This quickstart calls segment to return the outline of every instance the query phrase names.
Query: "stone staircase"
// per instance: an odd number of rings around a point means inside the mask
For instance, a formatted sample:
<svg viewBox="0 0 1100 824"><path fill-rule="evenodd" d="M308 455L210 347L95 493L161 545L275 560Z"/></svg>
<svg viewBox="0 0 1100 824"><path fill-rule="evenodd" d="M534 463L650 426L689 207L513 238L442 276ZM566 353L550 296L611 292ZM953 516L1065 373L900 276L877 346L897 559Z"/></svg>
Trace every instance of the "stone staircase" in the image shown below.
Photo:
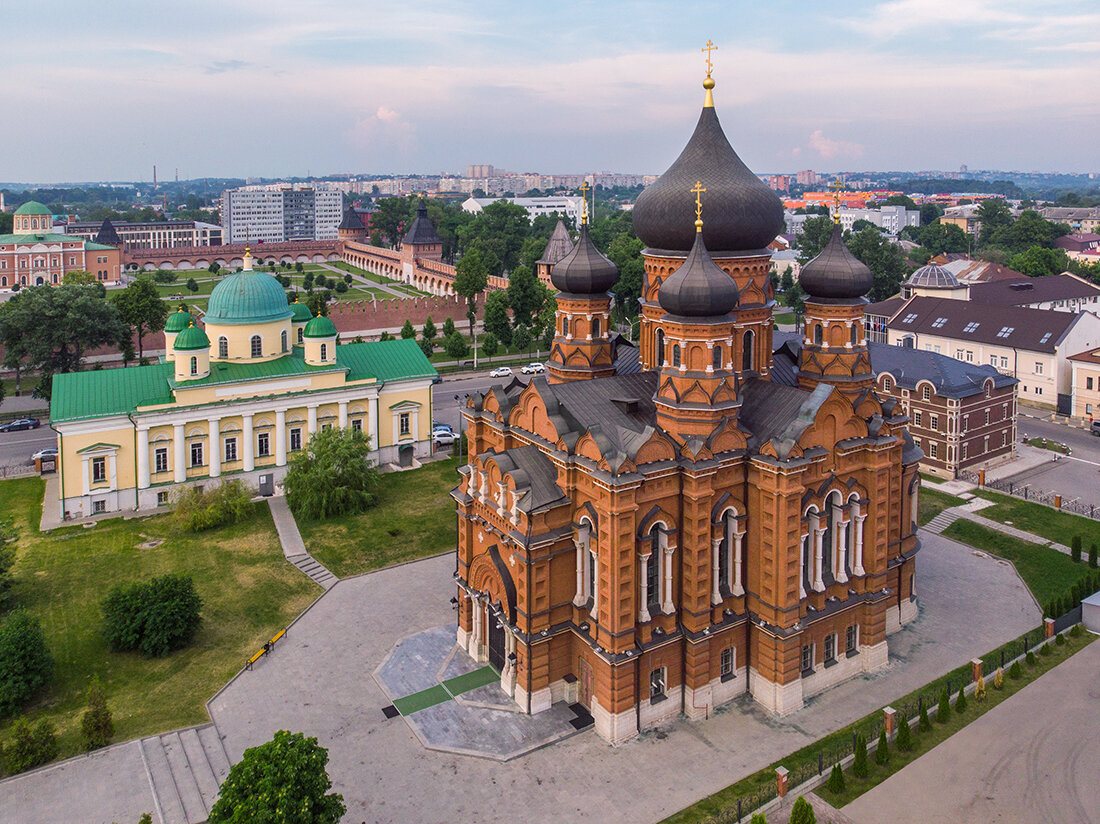
<svg viewBox="0 0 1100 824"><path fill-rule="evenodd" d="M955 507L950 507L937 514L929 523L925 524L922 528L923 529L936 534L940 534L952 523L962 517Z"/></svg>
<svg viewBox="0 0 1100 824"><path fill-rule="evenodd" d="M228 775L230 764L215 724L211 723L142 739L140 743L157 807L157 818L161 824L199 824L206 821L221 784Z"/></svg>
<svg viewBox="0 0 1100 824"><path fill-rule="evenodd" d="M339 579L311 555L306 554L291 556L287 556L287 560L326 590L332 587Z"/></svg>

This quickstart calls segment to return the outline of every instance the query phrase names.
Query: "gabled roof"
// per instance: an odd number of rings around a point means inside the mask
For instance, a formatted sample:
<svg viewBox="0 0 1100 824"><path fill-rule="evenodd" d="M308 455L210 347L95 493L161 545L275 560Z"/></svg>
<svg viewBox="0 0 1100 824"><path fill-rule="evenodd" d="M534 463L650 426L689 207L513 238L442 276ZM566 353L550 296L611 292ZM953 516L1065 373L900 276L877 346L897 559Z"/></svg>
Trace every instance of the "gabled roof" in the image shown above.
<svg viewBox="0 0 1100 824"><path fill-rule="evenodd" d="M542 256L536 263L554 266L573 250L573 242L563 222L559 219Z"/></svg>
<svg viewBox="0 0 1100 824"><path fill-rule="evenodd" d="M943 268L949 271L962 283L983 283L993 281L1026 277L1021 273L999 264L980 260L973 260L959 253L952 253L949 260L942 264Z"/></svg>
<svg viewBox="0 0 1100 824"><path fill-rule="evenodd" d="M994 304L983 304L976 306L974 302L930 297L913 297L888 321L888 329L904 333L927 334L961 341L972 341L1039 352L1054 353L1059 342L1079 318L1077 313Z"/></svg>
<svg viewBox="0 0 1100 824"><path fill-rule="evenodd" d="M344 213L342 220L338 227L338 230L351 231L363 231L365 228L361 218L353 206L349 206Z"/></svg>
<svg viewBox="0 0 1100 824"><path fill-rule="evenodd" d="M988 304L1014 305L1019 306L1052 301L1100 298L1100 287L1070 274L1061 274L1039 277L1030 277L1022 275L1015 279L973 284L970 288L970 301Z"/></svg>
<svg viewBox="0 0 1100 824"><path fill-rule="evenodd" d="M422 199L417 210L417 215L403 241L406 244L442 244L441 240L432 221L428 218L426 205Z"/></svg>
<svg viewBox="0 0 1100 824"><path fill-rule="evenodd" d="M1100 367L1100 348L1096 348L1072 355L1067 359L1077 362Z"/></svg>
<svg viewBox="0 0 1100 824"><path fill-rule="evenodd" d="M123 243L109 218L104 218L95 239L95 243L113 246L118 246Z"/></svg>
<svg viewBox="0 0 1100 824"><path fill-rule="evenodd" d="M906 303L906 299L899 296L895 296L879 302L869 304L864 307L864 314L871 315L884 316L888 318L893 317L900 308Z"/></svg>

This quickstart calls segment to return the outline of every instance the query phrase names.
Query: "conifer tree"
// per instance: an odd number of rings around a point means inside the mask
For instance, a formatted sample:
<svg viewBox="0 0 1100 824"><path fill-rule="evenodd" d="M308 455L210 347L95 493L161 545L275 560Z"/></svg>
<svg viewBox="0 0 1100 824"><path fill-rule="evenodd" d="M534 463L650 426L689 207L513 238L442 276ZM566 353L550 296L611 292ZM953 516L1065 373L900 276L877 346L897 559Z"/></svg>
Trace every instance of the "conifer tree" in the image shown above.
<svg viewBox="0 0 1100 824"><path fill-rule="evenodd" d="M827 789L833 794L838 795L844 792L846 788L846 780L839 764L836 764L832 769L827 785Z"/></svg>
<svg viewBox="0 0 1100 824"><path fill-rule="evenodd" d="M937 722L942 723L946 723L950 718L951 712L950 697L946 686L944 686L940 696L937 713Z"/></svg>
<svg viewBox="0 0 1100 824"><path fill-rule="evenodd" d="M920 709L918 728L920 731L925 732L931 730L931 723L928 716L926 707L922 703Z"/></svg>
<svg viewBox="0 0 1100 824"><path fill-rule="evenodd" d="M854 761L852 767L852 772L855 777L864 778L869 774L869 770L867 756L867 744L866 739L861 732L857 737L854 750Z"/></svg>
<svg viewBox="0 0 1100 824"><path fill-rule="evenodd" d="M967 707L967 699L963 687L960 688L954 709L957 713L961 713L965 711Z"/></svg>
<svg viewBox="0 0 1100 824"><path fill-rule="evenodd" d="M884 765L888 763L890 759L889 744L884 726L880 732L876 750L875 759L876 764L880 765Z"/></svg>
<svg viewBox="0 0 1100 824"><path fill-rule="evenodd" d="M895 742L896 749L900 752L907 752L911 750L913 745L911 729L908 721L904 714L899 713L897 719L899 726Z"/></svg>

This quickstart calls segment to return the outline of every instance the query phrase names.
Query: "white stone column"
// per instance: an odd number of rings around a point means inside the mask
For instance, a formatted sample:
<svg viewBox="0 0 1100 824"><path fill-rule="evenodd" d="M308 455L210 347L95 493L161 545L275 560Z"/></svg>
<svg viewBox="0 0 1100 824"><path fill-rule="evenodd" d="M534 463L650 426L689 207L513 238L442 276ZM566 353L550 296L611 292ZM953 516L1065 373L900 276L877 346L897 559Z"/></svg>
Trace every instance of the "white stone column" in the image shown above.
<svg viewBox="0 0 1100 824"><path fill-rule="evenodd" d="M220 476L221 455L219 429L219 420L216 418L212 418L208 420L209 429L208 440L209 459L208 460L209 477L214 478Z"/></svg>
<svg viewBox="0 0 1100 824"><path fill-rule="evenodd" d="M799 579L799 599L806 598L805 584L805 580L807 544L809 539L809 534L800 537Z"/></svg>
<svg viewBox="0 0 1100 824"><path fill-rule="evenodd" d="M598 621L599 603L599 562L597 553L591 547L591 543L589 540L589 553L591 556L594 570L594 574L592 578L592 591L591 595L592 601L592 606L590 614L593 619Z"/></svg>
<svg viewBox="0 0 1100 824"><path fill-rule="evenodd" d="M846 571L848 542L848 520L841 520L844 514L843 508L834 506L834 517L836 549L836 564L834 576L838 583L845 583L849 580Z"/></svg>
<svg viewBox="0 0 1100 824"><path fill-rule="evenodd" d="M254 442L253 415L249 413L247 414L242 414L243 440L243 452L242 456L243 466L243 471L248 472L254 470Z"/></svg>
<svg viewBox="0 0 1100 824"><path fill-rule="evenodd" d="M825 590L822 576L823 564L823 537L826 530L820 526L821 519L819 515L815 519L816 525L813 527L812 532L814 539L814 574L812 587L814 591L820 592Z"/></svg>
<svg viewBox="0 0 1100 824"><path fill-rule="evenodd" d="M865 514L857 514L855 518L854 554L853 575L858 576L862 576L866 574L862 564L863 556L863 542Z"/></svg>
<svg viewBox="0 0 1100 824"><path fill-rule="evenodd" d="M83 480L82 489L82 494L87 496L90 492L91 485L90 474L90 459L86 456L82 456L82 476Z"/></svg>
<svg viewBox="0 0 1100 824"><path fill-rule="evenodd" d="M473 649L469 651L476 660L479 660L479 656L481 640L481 629L483 608L480 600L475 597L472 600L472 633Z"/></svg>
<svg viewBox="0 0 1100 824"><path fill-rule="evenodd" d="M716 538L712 540L712 590L711 595L712 601L712 605L719 605L722 601L720 590L720 552L722 552L722 538Z"/></svg>
<svg viewBox="0 0 1100 824"><path fill-rule="evenodd" d="M733 532L733 575L732 594L736 596L744 595L744 589L742 583L743 545L744 531Z"/></svg>
<svg viewBox="0 0 1100 824"><path fill-rule="evenodd" d="M174 483L183 483L186 479L186 445L184 437L184 424L178 423L173 425L173 446L174 468Z"/></svg>
<svg viewBox="0 0 1100 824"><path fill-rule="evenodd" d="M348 418L347 416L348 406L347 401L342 400L338 402L338 426L342 429L347 428L347 422Z"/></svg>
<svg viewBox="0 0 1100 824"><path fill-rule="evenodd" d="M648 608L648 595L647 591L648 571L648 567L651 557L650 553L640 554L640 568L641 574L639 588L639 598L640 606L638 616L639 622L644 623L650 621L651 617Z"/></svg>
<svg viewBox="0 0 1100 824"><path fill-rule="evenodd" d="M370 448L377 451L380 447L379 441L378 398L376 396L369 399L369 410L368 433L370 440Z"/></svg>
<svg viewBox="0 0 1100 824"><path fill-rule="evenodd" d="M672 614L674 607L672 596L672 592L673 564L672 563L675 546L664 546L664 598L661 605L662 611L666 614Z"/></svg>
<svg viewBox="0 0 1100 824"><path fill-rule="evenodd" d="M287 442L286 419L286 410L278 409L275 413L275 454L277 466L285 466L287 463Z"/></svg>
<svg viewBox="0 0 1100 824"><path fill-rule="evenodd" d="M139 489L144 489L150 487L150 468L149 451L148 426L138 426L136 431L137 439L137 460L138 472L137 485Z"/></svg>
<svg viewBox="0 0 1100 824"><path fill-rule="evenodd" d="M317 432L318 422L318 406L314 404L307 407L307 431L309 436L311 436Z"/></svg>
<svg viewBox="0 0 1100 824"><path fill-rule="evenodd" d="M573 601L574 605L578 607L583 607L587 599L585 592L586 579L585 572L586 550L584 540L575 537L574 542L576 550L576 592Z"/></svg>

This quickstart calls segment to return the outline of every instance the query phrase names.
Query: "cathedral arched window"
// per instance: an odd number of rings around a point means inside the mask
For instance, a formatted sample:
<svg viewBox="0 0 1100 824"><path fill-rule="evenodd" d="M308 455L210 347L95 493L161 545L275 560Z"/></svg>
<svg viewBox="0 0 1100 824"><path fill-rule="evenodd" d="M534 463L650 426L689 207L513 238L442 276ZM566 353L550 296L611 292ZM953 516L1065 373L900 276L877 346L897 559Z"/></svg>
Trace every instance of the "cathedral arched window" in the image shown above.
<svg viewBox="0 0 1100 824"><path fill-rule="evenodd" d="M850 331L850 341L853 346L857 345L858 339L858 331L857 327L854 323Z"/></svg>
<svg viewBox="0 0 1100 824"><path fill-rule="evenodd" d="M826 499L825 506L826 524L827 528L823 539L823 562L831 572L834 578L839 574L839 558L838 554L839 542L839 532L844 526L840 521L842 504L839 494L834 492Z"/></svg>
<svg viewBox="0 0 1100 824"><path fill-rule="evenodd" d="M742 370L751 370L753 366L754 333L751 329L745 332L743 339L742 366Z"/></svg>
<svg viewBox="0 0 1100 824"><path fill-rule="evenodd" d="M658 329L656 334L657 350L657 367L660 368L665 365L665 338L663 330Z"/></svg>
<svg viewBox="0 0 1100 824"><path fill-rule="evenodd" d="M253 335L250 342L251 348L251 358L262 357L262 339L260 335Z"/></svg>
<svg viewBox="0 0 1100 824"><path fill-rule="evenodd" d="M323 361L327 360L327 344L322 343L320 347L320 359Z"/></svg>
<svg viewBox="0 0 1100 824"><path fill-rule="evenodd" d="M814 328L814 343L817 345L821 345L823 342L823 328L821 324L817 324Z"/></svg>
<svg viewBox="0 0 1100 824"><path fill-rule="evenodd" d="M297 344L302 346L304 338L304 327L299 327L297 331Z"/></svg>
<svg viewBox="0 0 1100 824"><path fill-rule="evenodd" d="M727 594L732 588L731 567L733 534L734 530L735 514L733 510L727 510L722 517L723 539L718 558L718 570L719 584L723 594Z"/></svg>
<svg viewBox="0 0 1100 824"><path fill-rule="evenodd" d="M681 348L679 344L674 344L673 349L673 360L672 367L679 367L681 364Z"/></svg>
<svg viewBox="0 0 1100 824"><path fill-rule="evenodd" d="M218 357L222 359L228 359L228 339L224 336L220 336L218 339Z"/></svg>
<svg viewBox="0 0 1100 824"><path fill-rule="evenodd" d="M563 315L561 323L561 331L563 336L568 335L569 329L569 318Z"/></svg>
<svg viewBox="0 0 1100 824"><path fill-rule="evenodd" d="M597 316L593 318L592 323L592 334L593 338L599 337L601 334L601 318Z"/></svg>
<svg viewBox="0 0 1100 824"><path fill-rule="evenodd" d="M286 330L281 331L281 350L285 353L288 349L288 334Z"/></svg>
<svg viewBox="0 0 1100 824"><path fill-rule="evenodd" d="M645 594L646 605L650 608L651 612L659 612L660 592L660 571L662 563L661 543L662 545L660 526L655 524L648 533L649 549L650 553L646 569Z"/></svg>
<svg viewBox="0 0 1100 824"><path fill-rule="evenodd" d="M722 367L722 349L720 345L716 345L713 347L712 358L712 366L714 370L720 370Z"/></svg>
<svg viewBox="0 0 1100 824"><path fill-rule="evenodd" d="M197 375L198 371L197 366L197 357L190 357L190 375Z"/></svg>

